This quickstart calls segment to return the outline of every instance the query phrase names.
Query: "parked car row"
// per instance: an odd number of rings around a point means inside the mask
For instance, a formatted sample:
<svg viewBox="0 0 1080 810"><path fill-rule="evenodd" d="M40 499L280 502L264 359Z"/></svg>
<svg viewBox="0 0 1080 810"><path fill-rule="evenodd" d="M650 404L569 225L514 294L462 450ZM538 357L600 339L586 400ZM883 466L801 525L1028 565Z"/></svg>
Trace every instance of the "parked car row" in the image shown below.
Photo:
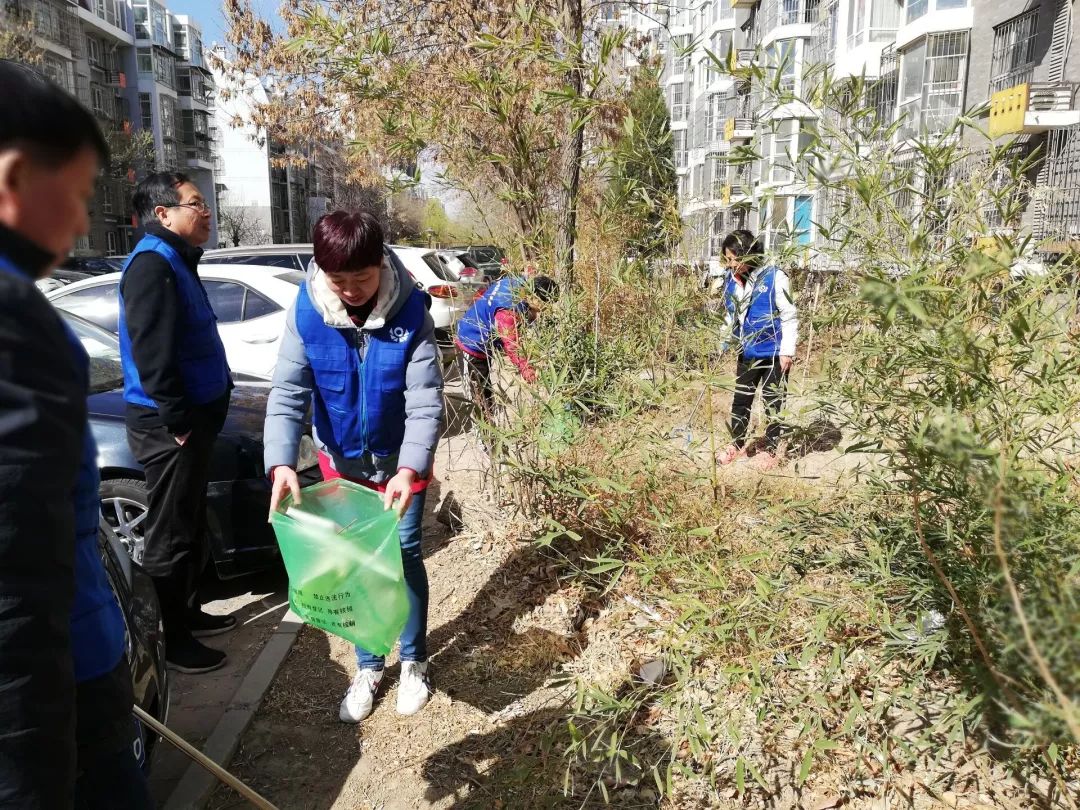
<svg viewBox="0 0 1080 810"><path fill-rule="evenodd" d="M218 318L219 330L231 368L236 372L266 381L272 377L288 310L295 298L313 254L310 243L226 249L206 252L199 273L211 305ZM457 259L428 249L393 245L386 248L387 259L406 270L419 288L429 293L436 337L447 363L454 355L453 327L485 286ZM114 334L118 334L120 272L75 279L45 291L52 304Z"/></svg>

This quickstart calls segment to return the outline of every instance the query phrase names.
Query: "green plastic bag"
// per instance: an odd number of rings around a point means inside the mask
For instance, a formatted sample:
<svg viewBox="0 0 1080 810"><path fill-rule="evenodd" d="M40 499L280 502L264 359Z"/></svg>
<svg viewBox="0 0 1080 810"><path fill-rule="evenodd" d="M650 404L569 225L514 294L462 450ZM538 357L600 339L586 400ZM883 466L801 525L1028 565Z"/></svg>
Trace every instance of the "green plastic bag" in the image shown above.
<svg viewBox="0 0 1080 810"><path fill-rule="evenodd" d="M292 610L311 625L342 637L376 655L387 655L407 622L409 607L404 582L396 512L384 509L382 494L338 478L304 488L300 506L293 505L291 495L283 501L284 511L276 512L271 519L289 578L289 599Z"/></svg>

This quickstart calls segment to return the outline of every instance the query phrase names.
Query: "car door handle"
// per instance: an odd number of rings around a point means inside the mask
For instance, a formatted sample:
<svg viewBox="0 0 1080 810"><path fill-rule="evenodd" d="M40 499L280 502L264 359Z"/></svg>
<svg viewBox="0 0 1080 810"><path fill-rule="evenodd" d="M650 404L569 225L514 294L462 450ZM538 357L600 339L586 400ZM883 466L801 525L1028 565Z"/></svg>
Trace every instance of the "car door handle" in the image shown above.
<svg viewBox="0 0 1080 810"><path fill-rule="evenodd" d="M242 338L242 341L249 344L264 344L271 343L277 340L278 336L271 336L269 337L247 338Z"/></svg>

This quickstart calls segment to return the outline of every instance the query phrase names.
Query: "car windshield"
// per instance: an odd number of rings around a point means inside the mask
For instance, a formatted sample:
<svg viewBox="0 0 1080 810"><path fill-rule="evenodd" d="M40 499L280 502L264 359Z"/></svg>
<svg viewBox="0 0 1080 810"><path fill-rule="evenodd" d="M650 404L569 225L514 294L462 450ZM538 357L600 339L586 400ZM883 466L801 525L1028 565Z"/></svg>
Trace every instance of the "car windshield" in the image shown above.
<svg viewBox="0 0 1080 810"><path fill-rule="evenodd" d="M117 389L123 387L123 375L118 341L113 335L85 321L61 312L67 325L71 328L90 357L90 393L95 394Z"/></svg>
<svg viewBox="0 0 1080 810"><path fill-rule="evenodd" d="M436 277L445 282L456 282L457 278L446 268L434 253L428 253L423 256L423 260L428 267L435 273Z"/></svg>

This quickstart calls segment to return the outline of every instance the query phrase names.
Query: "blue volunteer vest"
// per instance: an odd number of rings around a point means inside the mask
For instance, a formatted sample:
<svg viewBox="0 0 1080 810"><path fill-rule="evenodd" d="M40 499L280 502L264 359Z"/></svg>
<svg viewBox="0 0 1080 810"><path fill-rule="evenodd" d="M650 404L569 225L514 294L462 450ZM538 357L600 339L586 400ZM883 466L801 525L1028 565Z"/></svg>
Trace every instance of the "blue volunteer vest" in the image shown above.
<svg viewBox="0 0 1080 810"><path fill-rule="evenodd" d="M80 683L106 674L116 667L124 652L126 631L122 612L107 577L98 543L98 532L100 516L99 475L96 444L88 424L84 437L82 457L74 494L76 536L74 564L75 593L71 616L71 647L76 682ZM64 324L76 358L76 365L89 380L89 359L80 342Z"/></svg>
<svg viewBox="0 0 1080 810"><path fill-rule="evenodd" d="M529 306L520 298L520 291L527 282L522 278L504 277L491 286L480 299L473 303L457 325L457 340L468 350L486 355L490 352L494 344L493 335L495 331L495 313L502 309L513 310L524 313Z"/></svg>
<svg viewBox="0 0 1080 810"><path fill-rule="evenodd" d="M110 672L120 660L125 646L125 629L123 616L115 595L108 581L98 546L98 523L100 518L99 479L96 444L88 424L86 424L79 470L73 494L75 525L73 574L75 590L70 617L71 647L75 678L80 683ZM84 389L89 389L89 359L77 336L62 322ZM0 255L0 271L26 276L20 269Z"/></svg>
<svg viewBox="0 0 1080 810"><path fill-rule="evenodd" d="M314 375L313 422L319 438L334 455L349 459L358 458L368 453L383 457L399 454L405 431L405 405L406 371L417 336L424 325L426 312L426 294L414 288L403 307L381 328L370 332L359 328L339 329L327 325L312 301L306 280L301 286L296 303L296 325Z"/></svg>
<svg viewBox="0 0 1080 810"><path fill-rule="evenodd" d="M725 304L734 324L735 337L741 341L744 355L751 358L771 358L779 355L781 336L781 321L775 301L775 276L777 267L771 266L764 269L756 279L754 288L751 293L745 318L741 324L738 310L737 285L733 274L729 274L725 290Z"/></svg>
<svg viewBox="0 0 1080 810"><path fill-rule="evenodd" d="M226 356L217 328L217 320L204 289L177 251L161 238L148 233L140 241L124 265L120 287L133 259L140 253L156 252L167 260L174 273L179 301L179 330L184 339L177 343L177 362L188 399L196 405L209 403L223 396L228 390L230 376ZM123 294L119 292L119 338L124 379L124 400L130 403L157 409L157 404L144 390L131 350L131 342L127 327Z"/></svg>

